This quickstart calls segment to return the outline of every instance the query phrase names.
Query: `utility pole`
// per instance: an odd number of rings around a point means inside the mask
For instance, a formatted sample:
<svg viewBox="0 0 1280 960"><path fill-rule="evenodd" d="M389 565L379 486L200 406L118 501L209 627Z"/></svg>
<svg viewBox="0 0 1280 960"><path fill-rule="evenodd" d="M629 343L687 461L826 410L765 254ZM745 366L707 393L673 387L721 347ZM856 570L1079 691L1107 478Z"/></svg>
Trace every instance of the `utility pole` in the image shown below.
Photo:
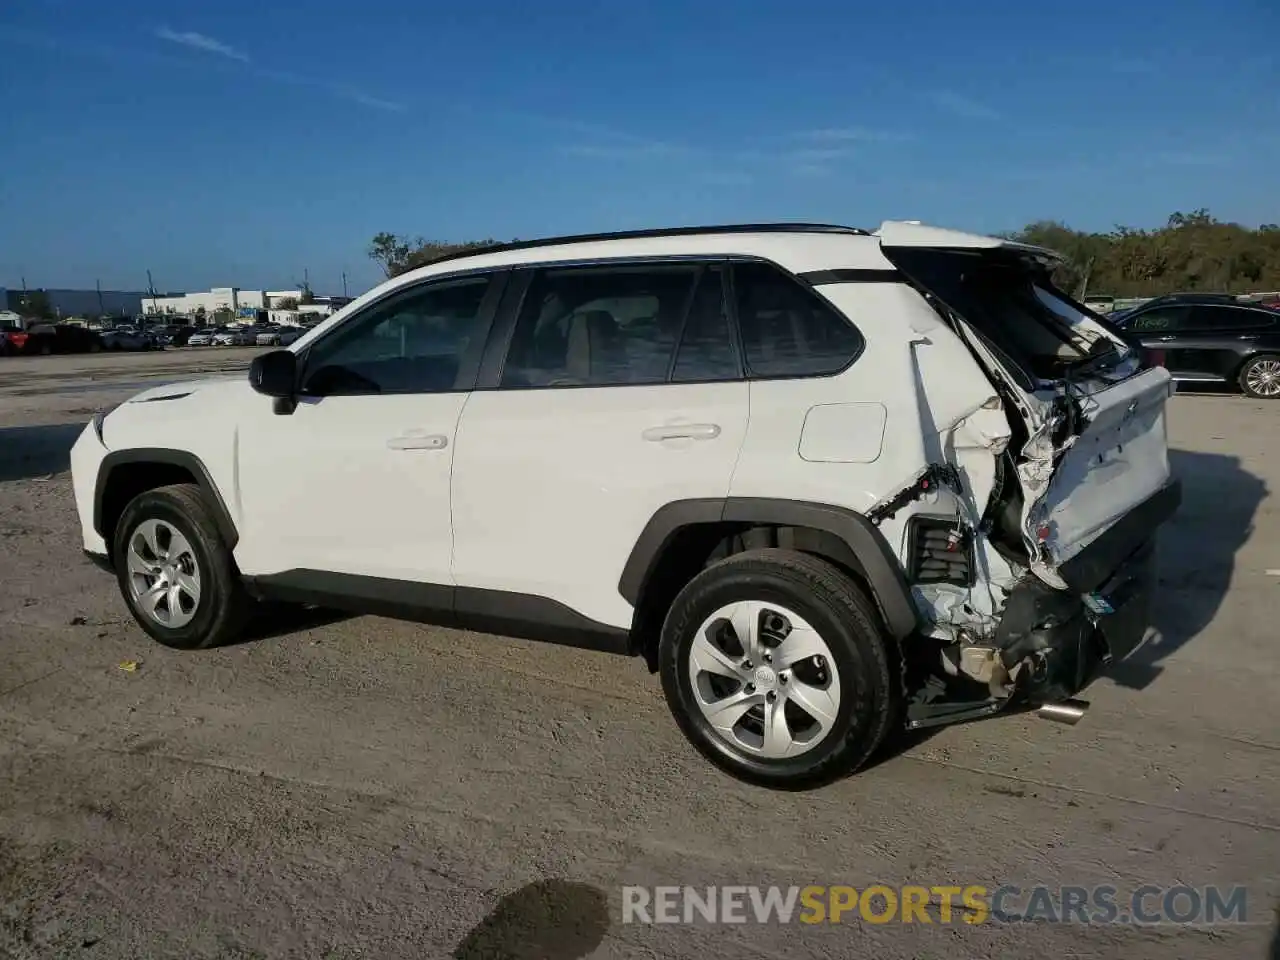
<svg viewBox="0 0 1280 960"><path fill-rule="evenodd" d="M347 277L345 271L342 274L342 294L344 299L348 298L347 297Z"/></svg>
<svg viewBox="0 0 1280 960"><path fill-rule="evenodd" d="M100 280L96 279L95 284L99 306L99 317L105 316L105 311L102 294L100 283Z"/></svg>

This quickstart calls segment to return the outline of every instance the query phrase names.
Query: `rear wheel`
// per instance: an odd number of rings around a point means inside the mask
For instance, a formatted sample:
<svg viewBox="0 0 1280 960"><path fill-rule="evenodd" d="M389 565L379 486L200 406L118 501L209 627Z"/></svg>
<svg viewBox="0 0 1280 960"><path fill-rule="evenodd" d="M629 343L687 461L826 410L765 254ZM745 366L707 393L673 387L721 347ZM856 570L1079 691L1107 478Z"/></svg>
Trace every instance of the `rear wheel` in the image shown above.
<svg viewBox="0 0 1280 960"><path fill-rule="evenodd" d="M856 770L885 739L897 700L889 666L888 648L874 607L856 583L824 560L791 551L769 549L743 552L706 568L679 593L667 616L660 643L660 666L667 703L684 734L705 757L736 777L765 786L791 788L821 783Z"/></svg>
<svg viewBox="0 0 1280 960"><path fill-rule="evenodd" d="M1250 359L1241 370L1240 381L1243 392L1249 396L1262 399L1280 399L1280 356L1272 355L1260 355Z"/></svg>
<svg viewBox="0 0 1280 960"><path fill-rule="evenodd" d="M143 492L127 506L116 529L114 556L120 589L138 624L159 643L179 649L196 649L217 645L239 637L252 604L244 590L230 552L221 537L200 488L193 484L177 484Z"/></svg>

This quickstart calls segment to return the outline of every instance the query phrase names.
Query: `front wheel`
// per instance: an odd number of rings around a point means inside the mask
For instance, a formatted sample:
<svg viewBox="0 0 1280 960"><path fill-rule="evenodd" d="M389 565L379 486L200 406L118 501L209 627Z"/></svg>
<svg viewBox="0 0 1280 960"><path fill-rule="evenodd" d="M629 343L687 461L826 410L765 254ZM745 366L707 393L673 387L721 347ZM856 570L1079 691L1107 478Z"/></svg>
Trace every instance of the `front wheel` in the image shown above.
<svg viewBox="0 0 1280 960"><path fill-rule="evenodd" d="M137 623L153 638L165 646L181 649L198 649L217 645L239 637L252 606L200 488L193 484L176 484L143 492L127 506L118 525L114 542L114 555L119 587Z"/></svg>
<svg viewBox="0 0 1280 960"><path fill-rule="evenodd" d="M667 703L684 734L705 757L739 779L770 787L797 788L824 782L857 770L883 741L897 706L897 690L891 678L889 650L875 607L854 581L822 559L786 550L768 549L738 553L705 569L680 592L666 617L660 643L660 670Z"/></svg>
<svg viewBox="0 0 1280 960"><path fill-rule="evenodd" d="M1249 396L1261 399L1280 399L1280 356L1270 355L1260 355L1249 359L1241 370L1240 381L1243 392Z"/></svg>

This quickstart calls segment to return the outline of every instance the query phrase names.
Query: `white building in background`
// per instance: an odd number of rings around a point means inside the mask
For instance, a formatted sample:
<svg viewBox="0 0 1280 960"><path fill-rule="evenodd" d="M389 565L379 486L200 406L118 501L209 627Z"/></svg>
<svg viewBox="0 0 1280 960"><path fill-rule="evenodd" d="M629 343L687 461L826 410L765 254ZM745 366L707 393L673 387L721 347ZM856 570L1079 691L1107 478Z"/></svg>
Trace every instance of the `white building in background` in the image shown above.
<svg viewBox="0 0 1280 960"><path fill-rule="evenodd" d="M248 290L232 287L222 287L207 291L155 297L142 298L142 312L147 315L192 316L202 314L209 316L218 311L227 310L238 316L254 311L276 309L283 301L290 300L296 301L302 297L302 290L269 291Z"/></svg>

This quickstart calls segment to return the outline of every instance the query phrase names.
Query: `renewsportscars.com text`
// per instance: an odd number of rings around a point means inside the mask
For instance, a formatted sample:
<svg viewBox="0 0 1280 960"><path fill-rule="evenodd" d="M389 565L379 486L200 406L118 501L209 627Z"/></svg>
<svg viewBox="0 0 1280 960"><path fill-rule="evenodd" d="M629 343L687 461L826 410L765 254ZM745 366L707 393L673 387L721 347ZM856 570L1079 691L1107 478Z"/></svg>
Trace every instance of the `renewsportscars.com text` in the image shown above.
<svg viewBox="0 0 1280 960"><path fill-rule="evenodd" d="M977 924L1039 922L1093 924L1192 925L1248 923L1248 897L1245 888L1142 885L1126 893L1113 886L1021 886L1006 884L993 889L983 885L825 886L627 886L622 888L622 919L624 923L663 924L691 923L836 924L843 922L945 924Z"/></svg>

